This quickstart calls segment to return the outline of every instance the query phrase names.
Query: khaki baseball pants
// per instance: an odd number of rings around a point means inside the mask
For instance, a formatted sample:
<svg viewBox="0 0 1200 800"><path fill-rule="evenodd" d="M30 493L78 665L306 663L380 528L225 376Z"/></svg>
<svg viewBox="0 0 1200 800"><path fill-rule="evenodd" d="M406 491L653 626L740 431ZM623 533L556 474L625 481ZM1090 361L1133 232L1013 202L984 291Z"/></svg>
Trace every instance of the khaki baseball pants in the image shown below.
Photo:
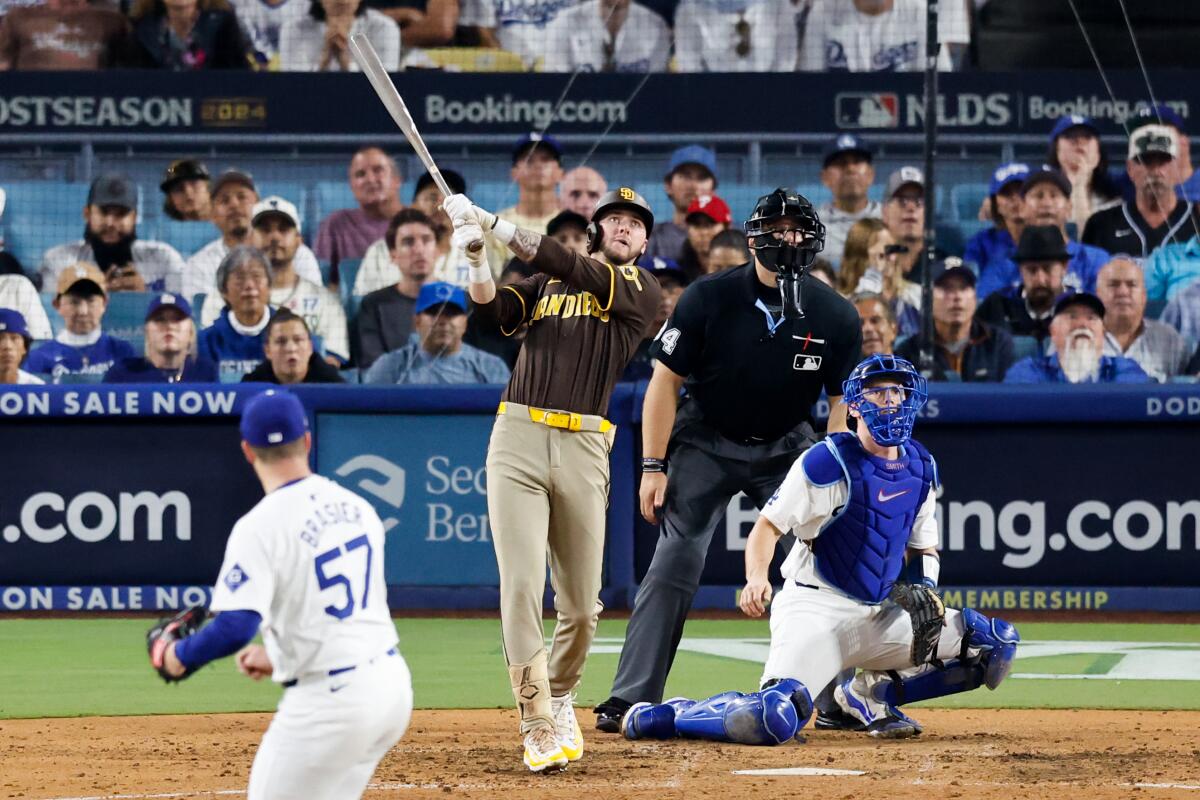
<svg viewBox="0 0 1200 800"><path fill-rule="evenodd" d="M487 455L487 490L490 522L499 570L503 645L524 733L542 724L551 724L550 695L560 696L573 690L579 682L602 606L599 601L609 483L609 456L616 430L588 430L599 418L583 417L585 429L573 431L531 421L527 406L507 402L505 412L496 418ZM545 652L542 612L547 563L549 563L557 620L550 654Z"/></svg>

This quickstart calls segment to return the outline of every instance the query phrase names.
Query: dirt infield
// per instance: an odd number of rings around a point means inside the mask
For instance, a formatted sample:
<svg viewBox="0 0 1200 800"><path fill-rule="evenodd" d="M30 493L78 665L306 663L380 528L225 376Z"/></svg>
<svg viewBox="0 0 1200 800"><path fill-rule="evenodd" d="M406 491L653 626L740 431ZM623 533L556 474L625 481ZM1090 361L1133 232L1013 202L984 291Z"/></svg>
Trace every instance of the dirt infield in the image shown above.
<svg viewBox="0 0 1200 800"><path fill-rule="evenodd" d="M809 732L807 744L757 748L684 741L634 743L590 731L591 714L583 712L588 749L583 761L555 776L532 776L522 767L512 711L418 711L406 738L384 759L366 796L373 799L426 797L551 799L570 797L634 798L811 796L825 798L965 798L1026 799L1194 797L1200 800L1200 712L921 710L917 713L927 730L918 740L881 743L857 733ZM253 714L0 721L0 797L48 800L113 797L140 798L239 796L244 788L253 753L270 715ZM734 770L798 768L864 771L864 775L770 777L732 774Z"/></svg>

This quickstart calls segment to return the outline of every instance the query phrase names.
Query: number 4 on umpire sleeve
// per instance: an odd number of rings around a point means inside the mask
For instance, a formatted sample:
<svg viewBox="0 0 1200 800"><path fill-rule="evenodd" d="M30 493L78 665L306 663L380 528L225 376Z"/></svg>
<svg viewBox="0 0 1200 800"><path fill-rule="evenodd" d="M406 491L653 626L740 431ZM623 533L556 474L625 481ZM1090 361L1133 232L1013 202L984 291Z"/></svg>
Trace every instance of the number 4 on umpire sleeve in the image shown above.
<svg viewBox="0 0 1200 800"><path fill-rule="evenodd" d="M676 346L681 334L680 330L676 328L671 328L662 332L659 337L662 351L668 355L672 354Z"/></svg>
<svg viewBox="0 0 1200 800"><path fill-rule="evenodd" d="M366 607L368 602L372 557L373 553L367 534L363 534L339 546L331 549L317 556L314 563L318 585L322 591L339 586L345 591L345 603L341 606L330 605L323 608L326 613L340 620L345 619L353 614L355 609L354 594L351 581L345 574L339 573L330 575L326 573L325 566L356 549L365 548L366 552L363 588L360 607Z"/></svg>

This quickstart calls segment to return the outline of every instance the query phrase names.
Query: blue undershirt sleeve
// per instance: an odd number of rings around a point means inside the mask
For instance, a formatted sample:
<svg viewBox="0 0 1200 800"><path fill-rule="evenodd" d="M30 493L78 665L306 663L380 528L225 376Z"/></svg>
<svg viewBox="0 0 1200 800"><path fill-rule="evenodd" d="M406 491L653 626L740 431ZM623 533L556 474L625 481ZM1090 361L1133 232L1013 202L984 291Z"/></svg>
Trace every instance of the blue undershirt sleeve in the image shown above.
<svg viewBox="0 0 1200 800"><path fill-rule="evenodd" d="M175 655L189 671L193 671L214 660L233 654L252 641L258 630L262 619L259 613L251 610L235 610L218 613L211 622L194 635L181 640L176 644Z"/></svg>

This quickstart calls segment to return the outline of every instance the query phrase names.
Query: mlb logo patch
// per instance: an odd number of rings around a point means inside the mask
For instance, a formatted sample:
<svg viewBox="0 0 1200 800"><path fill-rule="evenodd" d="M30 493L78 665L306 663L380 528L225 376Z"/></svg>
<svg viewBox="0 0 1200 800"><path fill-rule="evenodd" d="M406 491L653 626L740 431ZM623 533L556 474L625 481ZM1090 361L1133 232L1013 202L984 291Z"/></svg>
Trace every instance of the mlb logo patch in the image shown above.
<svg viewBox="0 0 1200 800"><path fill-rule="evenodd" d="M227 573L223 580L224 583L231 592L235 592L238 588L249 580L249 576L245 573L239 565L235 564Z"/></svg>
<svg viewBox="0 0 1200 800"><path fill-rule="evenodd" d="M841 128L864 129L894 128L899 127L899 99L896 93L888 93L843 92L835 96L835 118L837 126Z"/></svg>
<svg viewBox="0 0 1200 800"><path fill-rule="evenodd" d="M794 369L800 371L819 371L822 361L822 357L802 354L798 354L794 357L793 366Z"/></svg>

